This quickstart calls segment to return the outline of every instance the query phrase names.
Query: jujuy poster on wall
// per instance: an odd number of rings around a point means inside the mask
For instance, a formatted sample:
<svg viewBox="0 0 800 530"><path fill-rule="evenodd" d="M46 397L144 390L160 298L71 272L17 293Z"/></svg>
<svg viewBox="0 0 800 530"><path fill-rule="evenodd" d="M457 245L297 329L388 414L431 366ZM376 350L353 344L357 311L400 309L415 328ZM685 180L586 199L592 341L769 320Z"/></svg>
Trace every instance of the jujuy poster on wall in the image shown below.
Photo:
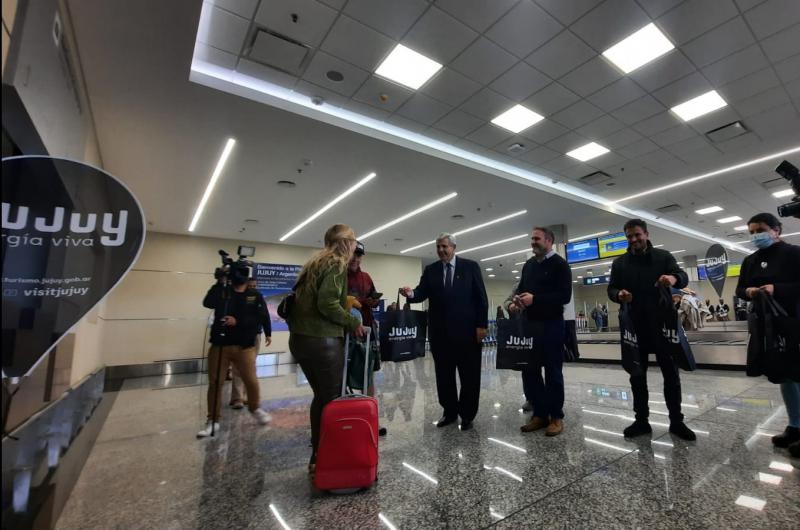
<svg viewBox="0 0 800 530"><path fill-rule="evenodd" d="M715 244L708 248L706 255L705 267L708 280L712 285L717 293L721 297L727 274L728 268L728 259L726 251L720 244Z"/></svg>
<svg viewBox="0 0 800 530"><path fill-rule="evenodd" d="M119 283L137 259L145 239L145 224L143 212L136 198L124 184L108 173L80 162L42 156L5 157L2 162L2 376L14 379L27 375L61 339Z"/></svg>

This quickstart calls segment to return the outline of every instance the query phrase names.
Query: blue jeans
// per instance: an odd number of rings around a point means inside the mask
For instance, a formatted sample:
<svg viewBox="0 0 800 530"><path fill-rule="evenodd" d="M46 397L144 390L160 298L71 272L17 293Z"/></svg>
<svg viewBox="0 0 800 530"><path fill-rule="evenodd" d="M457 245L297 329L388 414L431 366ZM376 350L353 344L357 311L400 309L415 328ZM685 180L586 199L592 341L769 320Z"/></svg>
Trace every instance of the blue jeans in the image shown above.
<svg viewBox="0 0 800 530"><path fill-rule="evenodd" d="M527 398L533 405L533 416L544 418L559 419L564 417L563 409L564 397L564 382L562 369L564 356L563 349L565 335L564 320L549 320L544 322L543 352L537 358L537 362L531 364L522 372L523 382L523 388ZM541 375L544 368L544 377Z"/></svg>
<svg viewBox="0 0 800 530"><path fill-rule="evenodd" d="M789 425L796 428L800 428L800 382L788 382L780 383L781 391L789 419Z"/></svg>

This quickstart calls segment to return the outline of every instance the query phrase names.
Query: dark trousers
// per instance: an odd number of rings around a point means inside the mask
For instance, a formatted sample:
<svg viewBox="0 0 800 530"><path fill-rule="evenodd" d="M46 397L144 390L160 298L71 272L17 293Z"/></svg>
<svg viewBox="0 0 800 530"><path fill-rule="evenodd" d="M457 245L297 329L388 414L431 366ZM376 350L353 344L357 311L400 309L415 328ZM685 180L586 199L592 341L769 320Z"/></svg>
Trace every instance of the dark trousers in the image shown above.
<svg viewBox="0 0 800 530"><path fill-rule="evenodd" d="M647 420L649 413L649 396L646 373L648 365L648 352L656 351L656 359L663 375L665 400L671 422L677 422L682 421L684 417L681 411L681 387L678 367L671 356L666 353L659 353L657 348L641 342L640 338L640 360L642 368L642 374L638 376L631 376L630 380L634 401L635 416L637 420ZM639 337L643 336L636 331Z"/></svg>
<svg viewBox="0 0 800 530"><path fill-rule="evenodd" d="M453 418L460 416L463 422L471 422L477 414L479 402L481 366L481 344L474 340L451 340L432 343L431 347L434 360L438 398L446 417ZM457 371L461 386L459 393L456 382Z"/></svg>
<svg viewBox="0 0 800 530"><path fill-rule="evenodd" d="M559 419L564 417L563 409L564 399L564 381L562 368L564 355L563 348L565 337L565 326L563 320L549 320L544 322L544 336L542 342L542 354L535 356L535 361L522 371L523 389L526 395L526 399L533 404L533 416L544 418ZM544 378L541 374L544 369Z"/></svg>

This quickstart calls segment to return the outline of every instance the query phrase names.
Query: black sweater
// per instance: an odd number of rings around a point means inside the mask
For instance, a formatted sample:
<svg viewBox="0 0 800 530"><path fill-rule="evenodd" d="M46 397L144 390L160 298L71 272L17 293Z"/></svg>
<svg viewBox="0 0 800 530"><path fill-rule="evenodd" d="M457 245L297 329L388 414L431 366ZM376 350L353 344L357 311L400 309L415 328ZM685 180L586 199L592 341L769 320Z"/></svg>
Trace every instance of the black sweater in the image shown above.
<svg viewBox="0 0 800 530"><path fill-rule="evenodd" d="M532 305L526 308L525 313L529 320L550 320L563 318L563 306L569 302L572 296L571 271L566 261L558 253L540 262L534 257L530 258L524 265L520 281L515 294L528 292L535 296Z"/></svg>
<svg viewBox="0 0 800 530"><path fill-rule="evenodd" d="M266 303L258 290L249 289L239 294L232 289L228 291L226 299L224 288L219 284L215 284L208 291L203 301L203 306L215 310L214 321L211 331L209 342L215 345L237 345L243 347L252 347L259 332L259 326L263 328L266 336L271 336L271 323ZM235 326L227 327L223 326L221 321L224 316L232 316L238 321Z"/></svg>
<svg viewBox="0 0 800 530"><path fill-rule="evenodd" d="M737 285L736 294L739 298L748 299L745 290L750 287L759 287L769 284L774 286L774 298L787 312L791 316L800 316L800 246L793 245L780 241L767 248L758 250L744 259Z"/></svg>

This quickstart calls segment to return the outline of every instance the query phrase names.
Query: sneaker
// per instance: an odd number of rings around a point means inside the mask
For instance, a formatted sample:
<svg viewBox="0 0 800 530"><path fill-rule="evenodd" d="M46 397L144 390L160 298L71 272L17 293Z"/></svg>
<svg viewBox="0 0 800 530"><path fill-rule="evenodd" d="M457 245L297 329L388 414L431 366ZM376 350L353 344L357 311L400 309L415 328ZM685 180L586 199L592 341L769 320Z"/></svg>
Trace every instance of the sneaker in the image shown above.
<svg viewBox="0 0 800 530"><path fill-rule="evenodd" d="M674 422L670 424L669 431L670 433L674 434L680 438L685 440L692 441L696 440L696 436L694 432L682 421L678 422Z"/></svg>
<svg viewBox="0 0 800 530"><path fill-rule="evenodd" d="M237 410L243 409L245 407L244 406L243 402L239 401L232 401L230 404L231 408Z"/></svg>
<svg viewBox="0 0 800 530"><path fill-rule="evenodd" d="M522 410L525 412L530 412L533 410L533 406L531 402L530 401L526 401L522 406Z"/></svg>
<svg viewBox="0 0 800 530"><path fill-rule="evenodd" d="M210 420L206 422L205 428L197 433L197 438L203 438L208 437L212 435L212 423ZM220 428L219 422L213 422L213 429L214 433L218 433Z"/></svg>
<svg viewBox="0 0 800 530"><path fill-rule="evenodd" d="M800 441L800 428L797 427L787 426L783 433L772 437L772 442L776 447L785 448L789 447L794 442Z"/></svg>
<svg viewBox="0 0 800 530"><path fill-rule="evenodd" d="M652 428L647 420L637 420L632 424L624 429L623 433L625 437L630 438L646 434L652 433Z"/></svg>
<svg viewBox="0 0 800 530"><path fill-rule="evenodd" d="M563 420L559 418L553 418L547 427L545 434L546 436L551 437L557 436L563 432Z"/></svg>
<svg viewBox="0 0 800 530"><path fill-rule="evenodd" d="M260 425L265 425L269 423L272 419L271 415L262 409L258 408L251 413Z"/></svg>
<svg viewBox="0 0 800 530"><path fill-rule="evenodd" d="M548 427L549 423L549 419L545 418L533 416L528 423L520 428L521 432L526 433L532 432Z"/></svg>
<svg viewBox="0 0 800 530"><path fill-rule="evenodd" d="M788 447L789 452L792 457L796 458L800 458L800 441L796 441L791 444Z"/></svg>

